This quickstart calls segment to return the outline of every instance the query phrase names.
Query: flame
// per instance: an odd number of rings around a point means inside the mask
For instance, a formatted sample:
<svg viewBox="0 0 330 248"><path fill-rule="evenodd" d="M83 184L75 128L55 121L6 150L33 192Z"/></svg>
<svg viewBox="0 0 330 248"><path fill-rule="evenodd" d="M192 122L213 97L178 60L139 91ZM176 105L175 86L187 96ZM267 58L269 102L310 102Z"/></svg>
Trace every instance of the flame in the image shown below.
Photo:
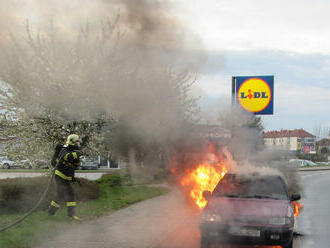
<svg viewBox="0 0 330 248"><path fill-rule="evenodd" d="M219 182L226 174L229 171L236 167L236 164L228 150L224 147L219 148L214 142L208 142L205 146L198 150L194 147L191 149L187 149L182 153L180 153L173 157L172 161L172 166L171 173L180 179L178 180L183 190L199 209L203 209L207 205L207 200L203 196L203 191L208 191L213 192L216 186Z"/></svg>
<svg viewBox="0 0 330 248"><path fill-rule="evenodd" d="M215 165L205 162L205 163L198 165L197 168L191 171L188 170L186 175L181 179L180 184L183 186L191 186L190 195L200 209L202 209L207 205L207 200L203 196L203 191L209 191L213 192L213 191L218 183L225 175L228 172L225 166L219 162Z"/></svg>
<svg viewBox="0 0 330 248"><path fill-rule="evenodd" d="M174 175L176 172L176 168L172 167L174 168L171 168L171 171Z"/></svg>
<svg viewBox="0 0 330 248"><path fill-rule="evenodd" d="M304 205L295 201L293 201L294 213L294 217L297 217L299 214L303 206Z"/></svg>
<svg viewBox="0 0 330 248"><path fill-rule="evenodd" d="M282 246L253 246L253 248L282 248ZM245 248L247 247L245 246L244 246Z"/></svg>

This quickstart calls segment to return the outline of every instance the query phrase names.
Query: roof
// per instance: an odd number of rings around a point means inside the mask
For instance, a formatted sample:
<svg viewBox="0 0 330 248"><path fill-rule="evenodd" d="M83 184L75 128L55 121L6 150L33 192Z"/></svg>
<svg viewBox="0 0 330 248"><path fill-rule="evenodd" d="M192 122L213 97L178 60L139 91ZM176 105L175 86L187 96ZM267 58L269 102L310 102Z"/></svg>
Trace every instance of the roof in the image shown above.
<svg viewBox="0 0 330 248"><path fill-rule="evenodd" d="M329 146L330 144L330 139L326 138L320 140L316 143L320 146Z"/></svg>
<svg viewBox="0 0 330 248"><path fill-rule="evenodd" d="M297 137L302 138L309 137L313 138L317 137L313 135L302 129L293 129L295 130L290 130L272 131L264 132L263 135L264 138L273 138L290 137Z"/></svg>

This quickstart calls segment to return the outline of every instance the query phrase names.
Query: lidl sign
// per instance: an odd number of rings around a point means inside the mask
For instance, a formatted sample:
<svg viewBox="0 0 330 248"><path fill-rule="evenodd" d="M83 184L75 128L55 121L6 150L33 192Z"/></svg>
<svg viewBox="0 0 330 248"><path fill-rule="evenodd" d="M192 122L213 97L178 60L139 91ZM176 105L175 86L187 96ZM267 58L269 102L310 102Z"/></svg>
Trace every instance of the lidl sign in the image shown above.
<svg viewBox="0 0 330 248"><path fill-rule="evenodd" d="M233 97L234 102L239 104L244 110L260 115L273 115L274 90L274 76L247 76L239 77L233 77Z"/></svg>

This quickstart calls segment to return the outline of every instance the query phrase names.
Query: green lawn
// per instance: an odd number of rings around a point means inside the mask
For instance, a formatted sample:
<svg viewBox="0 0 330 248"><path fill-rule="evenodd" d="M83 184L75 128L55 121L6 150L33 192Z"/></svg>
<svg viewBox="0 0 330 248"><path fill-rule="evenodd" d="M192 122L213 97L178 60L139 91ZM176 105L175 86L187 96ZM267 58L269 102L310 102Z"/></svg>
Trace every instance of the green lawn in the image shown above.
<svg viewBox="0 0 330 248"><path fill-rule="evenodd" d="M30 216L20 225L4 232L0 233L0 248L31 248L40 241L44 240L70 226L71 222L66 215L66 209L62 208L55 216L48 216L46 211L38 211ZM77 215L85 220L89 220L110 212L127 206L133 203L167 193L169 190L165 188L161 187L135 186L110 187L105 184L100 184L101 192L99 199L79 204L77 208ZM22 215L1 215L0 224L0 228L20 217Z"/></svg>

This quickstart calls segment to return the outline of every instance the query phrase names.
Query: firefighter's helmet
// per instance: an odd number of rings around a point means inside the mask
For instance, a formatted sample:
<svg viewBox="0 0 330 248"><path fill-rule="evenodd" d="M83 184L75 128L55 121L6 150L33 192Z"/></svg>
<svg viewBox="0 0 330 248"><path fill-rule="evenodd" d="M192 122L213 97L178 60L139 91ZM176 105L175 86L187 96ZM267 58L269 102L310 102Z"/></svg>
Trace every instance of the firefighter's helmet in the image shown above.
<svg viewBox="0 0 330 248"><path fill-rule="evenodd" d="M79 148L80 146L80 139L78 135L76 134L72 134L67 137L66 145L70 146L74 146L75 148Z"/></svg>

